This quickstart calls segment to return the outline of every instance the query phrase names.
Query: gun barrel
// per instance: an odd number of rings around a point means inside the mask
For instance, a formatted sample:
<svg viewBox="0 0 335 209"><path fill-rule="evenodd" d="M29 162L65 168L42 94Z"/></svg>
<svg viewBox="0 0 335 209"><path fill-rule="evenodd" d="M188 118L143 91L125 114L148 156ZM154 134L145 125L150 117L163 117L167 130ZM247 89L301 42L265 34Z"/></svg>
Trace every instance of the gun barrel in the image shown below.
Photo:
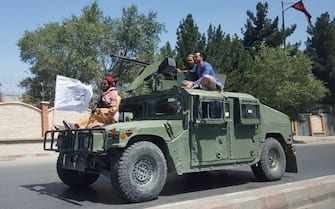
<svg viewBox="0 0 335 209"><path fill-rule="evenodd" d="M112 54L109 56L114 57L126 60L132 62L133 62L140 65L144 66L148 66L150 64L146 62L133 59L123 56L121 56Z"/></svg>

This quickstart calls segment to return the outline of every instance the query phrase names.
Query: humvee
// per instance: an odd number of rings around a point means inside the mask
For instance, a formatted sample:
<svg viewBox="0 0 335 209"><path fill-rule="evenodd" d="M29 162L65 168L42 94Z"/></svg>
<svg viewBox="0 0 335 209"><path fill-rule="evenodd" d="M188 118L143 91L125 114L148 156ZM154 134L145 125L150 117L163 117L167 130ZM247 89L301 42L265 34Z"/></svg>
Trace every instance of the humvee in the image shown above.
<svg viewBox="0 0 335 209"><path fill-rule="evenodd" d="M254 96L244 93L208 91L199 89L184 89L180 85L183 75L172 76L175 68L175 62L171 59L167 59L161 62L146 65L133 82L128 86L127 94L122 100L120 107L120 122L90 129L54 130L46 131L44 139L44 150L60 152L56 165L58 175L62 182L71 187L87 187L96 181L100 175L108 176L117 195L129 202L139 202L152 200L158 196L165 184L168 172L174 173L178 175L189 173L227 169L248 165L256 177L263 181L269 181L280 180L285 172L297 172L295 149L291 135L291 125L288 116L262 103Z"/></svg>

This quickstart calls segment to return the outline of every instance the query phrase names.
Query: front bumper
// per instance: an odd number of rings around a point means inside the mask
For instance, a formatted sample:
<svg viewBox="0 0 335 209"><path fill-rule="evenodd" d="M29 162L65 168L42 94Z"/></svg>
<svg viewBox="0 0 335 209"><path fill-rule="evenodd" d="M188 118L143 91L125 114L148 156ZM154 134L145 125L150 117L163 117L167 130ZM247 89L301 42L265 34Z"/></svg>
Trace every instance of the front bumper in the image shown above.
<svg viewBox="0 0 335 209"><path fill-rule="evenodd" d="M103 128L96 128L92 129L84 129L62 130L54 130L46 131L44 136L43 149L47 151L53 151L65 153L83 153L81 154L90 153L100 153L105 151L104 146L105 148L106 134L106 130Z"/></svg>

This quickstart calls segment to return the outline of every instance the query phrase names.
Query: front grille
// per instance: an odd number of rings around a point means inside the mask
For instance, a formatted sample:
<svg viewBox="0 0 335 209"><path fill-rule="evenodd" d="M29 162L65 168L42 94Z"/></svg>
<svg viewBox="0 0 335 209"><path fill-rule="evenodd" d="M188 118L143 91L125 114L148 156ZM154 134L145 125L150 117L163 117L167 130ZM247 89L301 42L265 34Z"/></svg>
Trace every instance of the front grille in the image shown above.
<svg viewBox="0 0 335 209"><path fill-rule="evenodd" d="M93 152L94 138L93 136L97 133L102 134L103 138L101 139L106 139L106 134L105 129L101 128L96 128L94 129L86 129L66 130L52 131L48 131L45 133L44 142L44 150L49 150L67 152L73 151L82 152ZM47 137L50 136L50 139Z"/></svg>
<svg viewBox="0 0 335 209"><path fill-rule="evenodd" d="M58 140L58 148L64 150L69 150L88 151L92 151L92 147L93 135L91 131L64 131Z"/></svg>

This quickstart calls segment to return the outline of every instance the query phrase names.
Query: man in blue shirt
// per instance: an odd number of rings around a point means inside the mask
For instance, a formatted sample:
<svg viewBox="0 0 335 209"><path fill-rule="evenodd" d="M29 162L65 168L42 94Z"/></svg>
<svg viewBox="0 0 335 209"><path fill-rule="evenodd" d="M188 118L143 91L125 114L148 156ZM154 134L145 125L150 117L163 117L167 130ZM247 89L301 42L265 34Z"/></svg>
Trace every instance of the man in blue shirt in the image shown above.
<svg viewBox="0 0 335 209"><path fill-rule="evenodd" d="M216 90L221 91L223 91L224 87L220 80L217 77L214 70L211 65L207 62L204 61L204 54L200 52L196 52L194 55L194 60L197 66L196 72L197 74L198 79L194 82L186 80L183 81L183 86L185 86L185 88L199 88L212 91Z"/></svg>

